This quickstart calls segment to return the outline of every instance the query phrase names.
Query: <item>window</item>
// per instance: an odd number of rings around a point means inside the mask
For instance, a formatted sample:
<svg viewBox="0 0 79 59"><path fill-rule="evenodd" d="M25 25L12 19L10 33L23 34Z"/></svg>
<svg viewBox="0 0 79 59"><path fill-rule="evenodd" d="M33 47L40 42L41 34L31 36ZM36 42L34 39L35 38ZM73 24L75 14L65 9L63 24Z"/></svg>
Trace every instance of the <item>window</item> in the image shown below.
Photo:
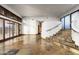
<svg viewBox="0 0 79 59"><path fill-rule="evenodd" d="M1 40L15 36L17 36L22 33L21 24L20 24L7 20L0 19L0 40Z"/></svg>
<svg viewBox="0 0 79 59"><path fill-rule="evenodd" d="M16 23L14 23L14 36L18 35L18 24Z"/></svg>
<svg viewBox="0 0 79 59"><path fill-rule="evenodd" d="M14 14L8 10L1 6L0 7L0 15L5 16L6 19L3 18L5 17L1 18L0 19L0 42L3 41L7 40L9 38L13 38L11 37L18 36L21 32L21 25L18 23L14 21L9 20L9 18L15 20L19 22L22 22L21 18ZM9 44L9 42L7 41L8 43L5 44Z"/></svg>
<svg viewBox="0 0 79 59"><path fill-rule="evenodd" d="M72 19L71 22L72 20L72 28L77 31L79 32L79 12L76 12L71 15Z"/></svg>
<svg viewBox="0 0 79 59"><path fill-rule="evenodd" d="M9 21L5 20L5 38L9 38Z"/></svg>
<svg viewBox="0 0 79 59"><path fill-rule="evenodd" d="M4 39L3 38L3 21L4 20L0 19L0 40Z"/></svg>
<svg viewBox="0 0 79 59"><path fill-rule="evenodd" d="M14 36L13 35L13 21L12 23L10 20L9 25L10 37Z"/></svg>
<svg viewBox="0 0 79 59"><path fill-rule="evenodd" d="M65 17L65 29L70 29L70 15L69 15Z"/></svg>
<svg viewBox="0 0 79 59"><path fill-rule="evenodd" d="M0 5L0 14L4 15L4 7L3 9Z"/></svg>
<svg viewBox="0 0 79 59"><path fill-rule="evenodd" d="M19 31L18 27L19 29L18 24L17 22L16 27L16 35L20 34L18 33Z"/></svg>
<svg viewBox="0 0 79 59"><path fill-rule="evenodd" d="M21 34L22 33L21 24L18 24L18 34Z"/></svg>
<svg viewBox="0 0 79 59"><path fill-rule="evenodd" d="M68 15L62 18L61 19L62 25L62 29L70 29L71 28L70 19L70 15Z"/></svg>
<svg viewBox="0 0 79 59"><path fill-rule="evenodd" d="M22 34L22 26L20 24L20 26L19 29L20 27L19 33Z"/></svg>
<svg viewBox="0 0 79 59"><path fill-rule="evenodd" d="M17 36L18 34L19 29L18 28L18 23L13 22L11 21L5 20L5 38L14 37L12 36Z"/></svg>
<svg viewBox="0 0 79 59"><path fill-rule="evenodd" d="M61 19L62 25L62 29L64 29L65 22L64 17Z"/></svg>

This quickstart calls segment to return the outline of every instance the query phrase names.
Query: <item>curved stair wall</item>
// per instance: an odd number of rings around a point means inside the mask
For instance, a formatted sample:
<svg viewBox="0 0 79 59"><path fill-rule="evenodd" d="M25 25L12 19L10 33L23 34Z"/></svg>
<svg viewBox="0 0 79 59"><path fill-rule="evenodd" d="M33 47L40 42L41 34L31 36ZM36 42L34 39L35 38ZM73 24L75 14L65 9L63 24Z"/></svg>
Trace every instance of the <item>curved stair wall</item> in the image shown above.
<svg viewBox="0 0 79 59"><path fill-rule="evenodd" d="M59 21L55 21L53 23L51 21L47 25L49 25L49 26L47 26L47 28L45 28L46 27L45 24L42 24L42 35L40 36L45 39L47 37L50 37L53 36L57 33L62 29L62 24ZM52 25L50 26L50 25Z"/></svg>
<svg viewBox="0 0 79 59"><path fill-rule="evenodd" d="M78 11L73 14L72 15L72 39L78 47L79 45L79 11Z"/></svg>

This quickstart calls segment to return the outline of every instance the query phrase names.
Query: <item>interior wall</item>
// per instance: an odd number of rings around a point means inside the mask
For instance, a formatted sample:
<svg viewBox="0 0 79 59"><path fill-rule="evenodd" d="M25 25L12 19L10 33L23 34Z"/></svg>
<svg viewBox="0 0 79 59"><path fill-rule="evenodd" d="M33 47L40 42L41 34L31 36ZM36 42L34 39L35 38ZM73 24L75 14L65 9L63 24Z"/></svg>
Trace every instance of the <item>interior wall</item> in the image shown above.
<svg viewBox="0 0 79 59"><path fill-rule="evenodd" d="M41 32L42 30L41 35L42 36L40 37L45 38L51 35L52 37L52 35L57 33L61 28L63 26L59 26L59 27L55 29L50 31L51 32L47 31L47 30L59 24L60 23L61 23L58 19L57 17L24 17L23 20L23 34L38 34L38 28L39 20L41 22L42 20L42 27Z"/></svg>
<svg viewBox="0 0 79 59"><path fill-rule="evenodd" d="M24 19L23 17L23 21L21 22L23 22L22 29L23 34L38 34L38 22L37 21L32 19L32 18L25 17Z"/></svg>
<svg viewBox="0 0 79 59"><path fill-rule="evenodd" d="M46 20L46 21L42 23L42 36L41 34L42 38L44 38L49 37L54 35L55 34L59 31L61 30L62 26L60 21L58 21L58 18L48 18L48 20ZM53 29L50 28L52 28L58 25L59 23L60 25L59 26ZM51 29L50 31L47 30Z"/></svg>

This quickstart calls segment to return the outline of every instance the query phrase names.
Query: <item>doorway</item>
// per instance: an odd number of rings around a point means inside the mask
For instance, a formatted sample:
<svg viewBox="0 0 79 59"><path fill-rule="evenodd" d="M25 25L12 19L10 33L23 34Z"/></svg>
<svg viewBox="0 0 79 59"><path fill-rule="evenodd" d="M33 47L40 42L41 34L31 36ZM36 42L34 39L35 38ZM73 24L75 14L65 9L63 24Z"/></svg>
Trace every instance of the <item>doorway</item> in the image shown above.
<svg viewBox="0 0 79 59"><path fill-rule="evenodd" d="M42 30L42 24L43 23L39 22L38 27L38 34L42 35L41 34Z"/></svg>

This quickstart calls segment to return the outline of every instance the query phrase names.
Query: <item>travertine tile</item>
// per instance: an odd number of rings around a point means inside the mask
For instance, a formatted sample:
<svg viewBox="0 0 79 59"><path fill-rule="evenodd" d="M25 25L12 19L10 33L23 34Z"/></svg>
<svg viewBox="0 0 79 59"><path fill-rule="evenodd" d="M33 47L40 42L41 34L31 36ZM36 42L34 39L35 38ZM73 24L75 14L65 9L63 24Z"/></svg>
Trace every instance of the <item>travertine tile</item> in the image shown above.
<svg viewBox="0 0 79 59"><path fill-rule="evenodd" d="M54 36L52 37L47 38L49 39L45 39L45 40L40 37L40 35L26 35L18 37L9 41L4 42L4 45L2 42L0 45L0 52L1 54L11 50L12 49L18 49L19 51L15 54L20 55L67 55L74 54L76 53L69 50L73 50L69 48L72 47L75 45L75 44L71 42L72 43L68 43L66 40L66 39L70 39L67 41L71 40L69 41L73 40L69 37L71 37L70 33L71 35L70 30L64 30L66 31L61 31Z"/></svg>

